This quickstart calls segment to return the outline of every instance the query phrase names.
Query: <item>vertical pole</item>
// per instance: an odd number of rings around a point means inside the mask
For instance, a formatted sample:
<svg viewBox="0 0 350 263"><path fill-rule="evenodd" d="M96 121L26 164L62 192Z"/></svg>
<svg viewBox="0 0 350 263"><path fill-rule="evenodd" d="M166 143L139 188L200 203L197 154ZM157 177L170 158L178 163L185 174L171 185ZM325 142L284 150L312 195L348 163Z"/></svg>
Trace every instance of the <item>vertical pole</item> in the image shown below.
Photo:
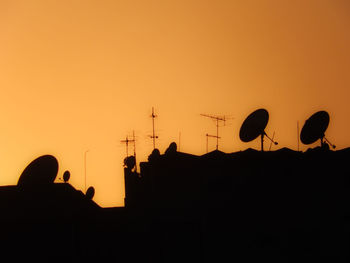
<svg viewBox="0 0 350 263"><path fill-rule="evenodd" d="M126 142L125 140L126 144L126 157L128 157L128 145L129 139L128 141L128 136L126 136Z"/></svg>
<svg viewBox="0 0 350 263"><path fill-rule="evenodd" d="M216 137L217 141L216 146L216 150L218 150L218 146L219 134L218 135L219 127L219 120L217 117L216 127L217 125L217 130Z"/></svg>
<svg viewBox="0 0 350 263"><path fill-rule="evenodd" d="M154 120L155 116L154 113L154 109L152 106L152 122L153 134L152 139L153 137L153 147L155 150L155 135L154 124Z"/></svg>
<svg viewBox="0 0 350 263"><path fill-rule="evenodd" d="M136 155L136 142L135 133L133 129L133 136L134 150L135 165L135 172L137 172L137 168Z"/></svg>
<svg viewBox="0 0 350 263"><path fill-rule="evenodd" d="M264 136L263 132L261 135L261 151L263 152L264 151L263 147L264 143L263 144L264 140L263 138Z"/></svg>
<svg viewBox="0 0 350 263"><path fill-rule="evenodd" d="M208 154L208 134L206 134L206 151Z"/></svg>
<svg viewBox="0 0 350 263"><path fill-rule="evenodd" d="M136 144L135 133L133 130L133 136L134 150L134 156L136 160Z"/></svg>

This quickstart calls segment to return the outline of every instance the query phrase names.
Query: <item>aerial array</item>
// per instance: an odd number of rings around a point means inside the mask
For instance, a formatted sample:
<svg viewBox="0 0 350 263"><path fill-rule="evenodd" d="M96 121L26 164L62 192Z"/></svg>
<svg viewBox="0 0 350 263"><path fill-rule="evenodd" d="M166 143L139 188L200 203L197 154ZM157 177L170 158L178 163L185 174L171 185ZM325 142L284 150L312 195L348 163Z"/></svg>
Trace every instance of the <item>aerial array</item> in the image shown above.
<svg viewBox="0 0 350 263"><path fill-rule="evenodd" d="M330 118L328 113L325 111L318 111L306 120L301 131L300 135L300 139L303 144L308 145L320 140L321 147L327 146L328 144L335 148L337 147L329 141L325 136L325 132L328 127ZM265 129L268 123L269 117L268 111L265 109L258 109L250 114L245 120L242 125L239 134L241 141L245 142L249 142L255 139L260 136L261 140L261 151L264 151L263 145L264 137L265 136L273 143L276 145L279 144L271 138L266 134Z"/></svg>
<svg viewBox="0 0 350 263"><path fill-rule="evenodd" d="M269 150L271 149L271 145L278 145L278 142L274 140L274 133L271 137L264 131L269 121L269 112L265 109L261 108L254 111L246 117L241 126L239 133L239 137L242 142L250 142L260 137L261 145L261 151L264 151L264 138L266 137L270 142ZM329 114L325 111L318 111L306 120L302 128L301 132L299 132L299 123L297 124L298 134L298 152L299 150L299 139L303 144L307 145L311 144L319 140L322 147L330 146L335 149L337 147L326 138L325 133L328 127L330 119ZM231 117L206 114L200 114L201 116L210 118L215 121L216 129L216 135L206 133L206 150L208 153L208 142L209 138L216 138L216 150L219 150L219 139L221 139L219 132L220 122L225 126L226 121ZM155 125L154 121L157 116L154 111L154 107L152 107L152 115L150 116L152 119L152 135L147 136L152 139L154 150L156 147L156 141L159 137L155 133ZM128 148L131 142L134 148L134 157L135 155L135 147L136 143L135 134L133 131L132 140L127 135L125 140L120 141L126 145L126 155L128 158L129 154ZM179 142L180 140L181 133L179 133Z"/></svg>

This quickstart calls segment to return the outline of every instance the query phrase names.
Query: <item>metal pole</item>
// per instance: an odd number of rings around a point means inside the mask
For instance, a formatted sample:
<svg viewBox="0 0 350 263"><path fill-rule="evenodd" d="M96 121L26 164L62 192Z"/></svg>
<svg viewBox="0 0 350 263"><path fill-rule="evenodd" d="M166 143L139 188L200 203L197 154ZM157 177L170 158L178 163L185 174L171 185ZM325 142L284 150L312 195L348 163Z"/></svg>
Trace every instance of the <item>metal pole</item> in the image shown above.
<svg viewBox="0 0 350 263"><path fill-rule="evenodd" d="M126 157L128 157L128 145L129 139L128 141L128 136L126 136L126 141L125 139L126 145Z"/></svg>
<svg viewBox="0 0 350 263"><path fill-rule="evenodd" d="M217 132L216 137L217 137L216 150L218 150L218 142L219 138L218 134L219 128L219 119L217 119L217 123L216 124L217 128Z"/></svg>
<svg viewBox="0 0 350 263"><path fill-rule="evenodd" d="M136 160L136 144L135 133L133 129L133 136L134 150L134 156Z"/></svg>
<svg viewBox="0 0 350 263"><path fill-rule="evenodd" d="M152 106L152 120L153 134L152 139L153 137L153 147L155 150L155 135L154 124L154 120L155 116L154 113L154 109Z"/></svg>
<svg viewBox="0 0 350 263"><path fill-rule="evenodd" d="M208 137L209 137L207 133L206 135L206 151L208 154Z"/></svg>
<svg viewBox="0 0 350 263"><path fill-rule="evenodd" d="M137 172L137 168L136 155L136 142L135 133L133 129L133 137L134 147L134 151L135 165L135 172Z"/></svg>

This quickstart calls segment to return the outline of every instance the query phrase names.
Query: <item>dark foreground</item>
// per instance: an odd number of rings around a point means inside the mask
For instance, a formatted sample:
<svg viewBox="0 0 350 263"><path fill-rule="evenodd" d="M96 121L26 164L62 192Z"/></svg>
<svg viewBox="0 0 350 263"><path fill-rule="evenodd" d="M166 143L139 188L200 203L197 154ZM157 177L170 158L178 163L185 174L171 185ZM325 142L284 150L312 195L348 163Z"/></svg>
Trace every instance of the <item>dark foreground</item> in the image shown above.
<svg viewBox="0 0 350 263"><path fill-rule="evenodd" d="M350 165L350 148L338 151L317 148L303 153L285 149L271 152L260 152L249 149L245 151L229 154L217 151L201 156L196 156L169 150L165 155L152 154L147 163L141 163L141 173L138 174L125 167L126 208L101 208L67 183L51 183L44 187L24 188L17 186L0 187L1 226L0 245L2 257L10 256L13 261L34 260L44 262L202 262L255 262L263 260L278 262L315 261L320 259L337 262L348 262L350 258Z"/></svg>

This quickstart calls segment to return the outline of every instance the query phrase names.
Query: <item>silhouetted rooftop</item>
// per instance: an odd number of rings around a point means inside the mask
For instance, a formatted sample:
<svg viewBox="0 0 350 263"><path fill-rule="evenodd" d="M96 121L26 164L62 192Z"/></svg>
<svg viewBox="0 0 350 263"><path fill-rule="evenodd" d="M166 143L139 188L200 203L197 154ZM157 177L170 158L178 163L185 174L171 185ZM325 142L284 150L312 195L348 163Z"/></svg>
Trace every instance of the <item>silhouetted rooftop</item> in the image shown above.
<svg viewBox="0 0 350 263"><path fill-rule="evenodd" d="M18 186L0 186L0 210L2 214L1 220L9 219L24 220L44 219L47 220L51 219L55 220L64 219L73 219L87 213L91 213L101 208L96 203L86 197L82 192L75 189L69 183L51 183L42 188L27 188L23 189Z"/></svg>

